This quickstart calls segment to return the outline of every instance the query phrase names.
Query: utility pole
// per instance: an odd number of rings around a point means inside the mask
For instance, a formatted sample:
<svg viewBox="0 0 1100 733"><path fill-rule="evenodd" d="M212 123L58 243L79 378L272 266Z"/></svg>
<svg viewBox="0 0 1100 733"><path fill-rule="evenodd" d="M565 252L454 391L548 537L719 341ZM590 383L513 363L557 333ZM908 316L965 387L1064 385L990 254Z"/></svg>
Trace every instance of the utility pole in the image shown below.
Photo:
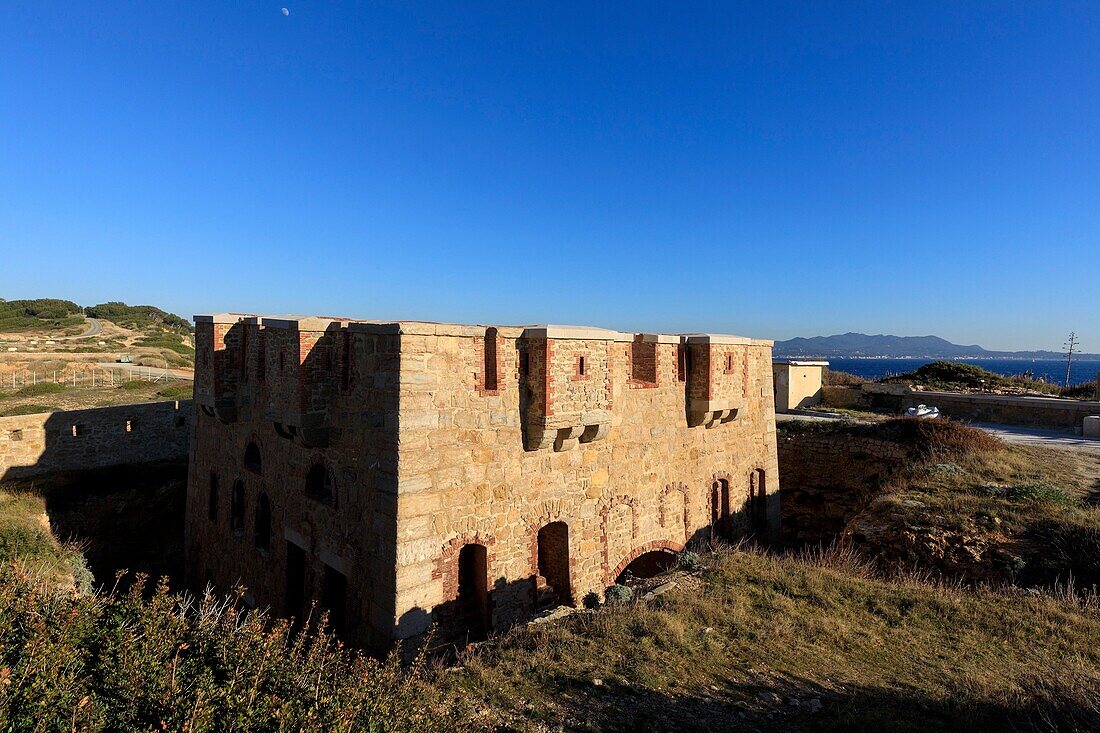
<svg viewBox="0 0 1100 733"><path fill-rule="evenodd" d="M1064 384L1064 388L1068 388L1070 386L1070 382L1073 354L1078 344L1077 338L1075 332L1071 332L1066 343L1064 345L1064 350L1067 356L1067 370Z"/></svg>

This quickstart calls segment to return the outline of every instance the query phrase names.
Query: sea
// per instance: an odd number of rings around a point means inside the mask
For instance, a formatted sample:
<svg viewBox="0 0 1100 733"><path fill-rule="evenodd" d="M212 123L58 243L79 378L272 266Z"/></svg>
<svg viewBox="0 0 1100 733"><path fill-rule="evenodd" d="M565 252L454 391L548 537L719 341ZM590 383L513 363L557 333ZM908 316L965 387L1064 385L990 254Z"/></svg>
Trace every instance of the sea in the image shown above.
<svg viewBox="0 0 1100 733"><path fill-rule="evenodd" d="M1035 378L1062 385L1066 376L1066 363L1064 359L1042 359L986 358L982 359L950 359L963 363L973 364L989 371L1008 376L1028 374ZM830 369L849 373L870 379L875 379L910 372L925 364L937 360L926 358L829 358ZM1095 381L1100 370L1100 360L1088 359L1074 360L1071 365L1070 385Z"/></svg>

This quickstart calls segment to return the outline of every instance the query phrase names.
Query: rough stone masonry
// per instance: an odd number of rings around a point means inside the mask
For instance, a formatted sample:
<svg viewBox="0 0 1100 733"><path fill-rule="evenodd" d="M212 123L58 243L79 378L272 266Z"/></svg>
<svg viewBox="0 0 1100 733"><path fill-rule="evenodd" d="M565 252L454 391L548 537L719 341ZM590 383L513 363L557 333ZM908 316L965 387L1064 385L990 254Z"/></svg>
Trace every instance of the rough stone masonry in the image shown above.
<svg viewBox="0 0 1100 733"><path fill-rule="evenodd" d="M332 625L348 642L380 651L403 639L420 638L435 622L437 643L475 640L557 604L578 604L629 574L644 576L666 566L688 543L750 535L774 538L780 528L770 341L716 334L629 334L598 328L565 326L493 327L411 322L375 322L316 317L219 314L196 316L196 425L190 459L186 540L188 577L193 586L247 587L246 601L298 620L315 607L328 613Z"/></svg>

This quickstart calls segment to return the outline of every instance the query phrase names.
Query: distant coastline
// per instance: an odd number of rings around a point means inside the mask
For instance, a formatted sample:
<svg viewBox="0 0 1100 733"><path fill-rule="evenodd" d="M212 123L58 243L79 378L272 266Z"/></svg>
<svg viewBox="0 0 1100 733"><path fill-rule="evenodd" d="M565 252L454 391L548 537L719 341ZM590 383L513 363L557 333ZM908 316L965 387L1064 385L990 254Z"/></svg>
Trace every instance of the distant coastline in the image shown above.
<svg viewBox="0 0 1100 733"><path fill-rule="evenodd" d="M993 351L975 344L965 345L955 344L936 336L914 336L872 335L850 332L831 336L799 337L775 342L774 352L777 357L798 358L890 359L901 358L935 360L940 359L953 360L1000 359L1023 360L1064 360L1065 355L1059 352L1046 350L1020 351ZM1074 355L1074 359L1100 360L1100 354L1080 352Z"/></svg>
<svg viewBox="0 0 1100 733"><path fill-rule="evenodd" d="M958 361L976 365L993 372L1007 376L1016 376L1027 372L1035 378L1062 385L1066 374L1066 359L1031 359L1019 357L963 358L940 359L927 357L875 357L853 356L849 357L815 357L829 362L831 370L850 373L868 379L877 379L913 371L925 363L941 360ZM1070 375L1070 384L1075 385L1095 381L1100 370L1100 357L1074 358Z"/></svg>

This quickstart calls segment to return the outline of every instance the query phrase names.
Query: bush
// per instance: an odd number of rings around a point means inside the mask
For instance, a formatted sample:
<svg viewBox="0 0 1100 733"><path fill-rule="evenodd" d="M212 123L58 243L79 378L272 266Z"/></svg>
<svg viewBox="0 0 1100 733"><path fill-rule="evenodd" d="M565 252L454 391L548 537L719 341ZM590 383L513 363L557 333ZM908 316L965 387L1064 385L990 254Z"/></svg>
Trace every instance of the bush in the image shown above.
<svg viewBox="0 0 1100 733"><path fill-rule="evenodd" d="M135 379L124 382L119 385L119 389L130 390L134 390L143 389L155 385L156 383L150 380L140 379Z"/></svg>
<svg viewBox="0 0 1100 733"><path fill-rule="evenodd" d="M611 605L620 604L624 604L632 600L634 593L633 589L628 586L620 584L616 584L605 589L605 602Z"/></svg>
<svg viewBox="0 0 1100 733"><path fill-rule="evenodd" d="M173 400L188 399L192 399L194 388L192 383L186 384L173 385L160 390L157 394L161 397Z"/></svg>
<svg viewBox="0 0 1100 733"><path fill-rule="evenodd" d="M852 386L862 384L868 381L867 379L850 373L825 368L823 371L823 384L829 386Z"/></svg>
<svg viewBox="0 0 1100 733"><path fill-rule="evenodd" d="M274 621L263 612L241 610L208 594L198 601L171 594L164 583L145 601L142 578L125 594L88 595L59 593L19 566L5 569L0 580L0 662L6 674L0 692L0 715L6 730L144 731L148 730L235 731L314 730L337 731L423 731L444 729L445 723L434 716L443 707L437 693L422 682L422 661L405 672L393 654L383 663L343 648L328 633L309 630L294 634L285 621Z"/></svg>
<svg viewBox="0 0 1100 733"><path fill-rule="evenodd" d="M903 444L913 450L916 455L923 457L960 457L974 453L997 451L1004 448L1004 442L984 431L951 420L941 419L932 420L916 418L896 418L882 422L877 426L882 438Z"/></svg>
<svg viewBox="0 0 1100 733"><path fill-rule="evenodd" d="M682 569L690 571L695 571L704 568L701 558L697 553L690 551L685 551L678 556L677 561L677 566Z"/></svg>
<svg viewBox="0 0 1100 733"><path fill-rule="evenodd" d="M1076 506L1080 503L1078 499L1070 495L1061 489L1046 483L1027 484L1003 486L985 486L979 487L974 491L982 495L1002 498L1013 501L1031 502L1067 506Z"/></svg>
<svg viewBox="0 0 1100 733"><path fill-rule="evenodd" d="M141 330L156 326L161 326L175 331L186 332L190 331L190 322L178 316L149 305L130 306L122 302L115 301L92 306L86 309L86 314L90 317L108 320L126 328Z"/></svg>
<svg viewBox="0 0 1100 733"><path fill-rule="evenodd" d="M1097 386L1095 382L1087 382L1066 388L1060 389L1060 396L1073 399L1086 400L1097 400Z"/></svg>
<svg viewBox="0 0 1100 733"><path fill-rule="evenodd" d="M40 382L35 384L25 386L14 393L15 396L30 397L48 394L54 394L64 391L65 387L63 384L54 382Z"/></svg>
<svg viewBox="0 0 1100 733"><path fill-rule="evenodd" d="M44 328L55 328L77 325L84 321L80 316L80 307L71 301L52 299L0 301L0 332L16 332Z"/></svg>
<svg viewBox="0 0 1100 733"><path fill-rule="evenodd" d="M21 405L16 405L0 412L0 417L5 417L52 412L56 412L59 408L47 405L23 404Z"/></svg>

